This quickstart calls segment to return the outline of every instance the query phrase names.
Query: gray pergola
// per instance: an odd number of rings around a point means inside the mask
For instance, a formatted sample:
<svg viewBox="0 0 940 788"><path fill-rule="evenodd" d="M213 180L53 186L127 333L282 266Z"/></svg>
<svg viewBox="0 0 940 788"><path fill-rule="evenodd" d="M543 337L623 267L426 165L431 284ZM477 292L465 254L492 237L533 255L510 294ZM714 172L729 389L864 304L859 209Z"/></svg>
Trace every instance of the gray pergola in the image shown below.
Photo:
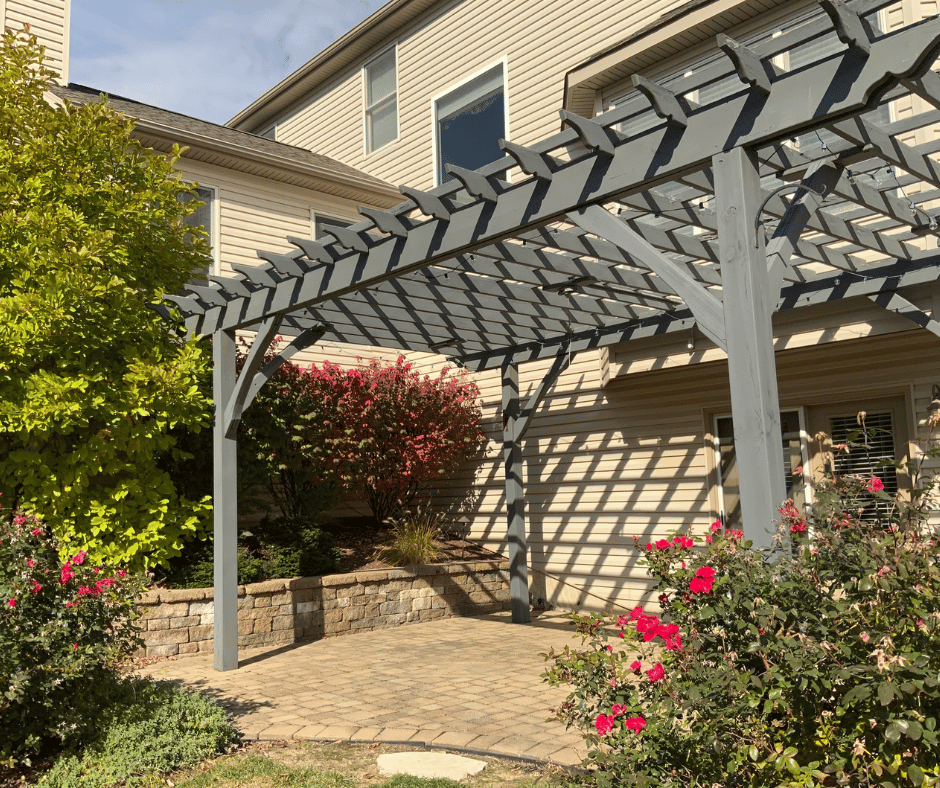
<svg viewBox="0 0 940 788"><path fill-rule="evenodd" d="M326 336L342 342L445 354L470 370L500 369L503 383L504 461L513 622L528 622L528 579L521 440L548 388L577 352L696 327L727 353L744 526L747 537L764 546L785 490L771 317L773 313L851 297L866 297L940 335L940 325L903 296L904 288L938 281L940 255L922 239L938 227L927 206L940 199L940 166L930 158L940 142L906 145L899 136L940 123L940 78L930 70L940 50L940 21L932 19L883 35L874 16L887 0L826 1L819 14L784 34L747 47L719 35L719 55L691 74L660 85L634 75L637 97L591 120L562 110L563 131L529 147L501 141L505 157L473 172L449 166L453 181L430 191L401 187L405 201L389 211L360 208L364 220L348 229L333 228L330 240L288 239L297 249L289 254L259 252L260 266L241 266L174 300L190 335L212 335L214 348L215 458L215 665L220 671L237 668L236 433L242 412L280 363ZM836 41L838 50L796 70L781 70L772 62L782 54L823 41ZM522 363L552 359L551 367L527 402L520 399L518 371ZM888 124L879 121L886 106L914 94L933 108ZM240 329L257 332L246 362L236 377L235 336ZM272 361L263 360L277 334L293 338Z"/></svg>

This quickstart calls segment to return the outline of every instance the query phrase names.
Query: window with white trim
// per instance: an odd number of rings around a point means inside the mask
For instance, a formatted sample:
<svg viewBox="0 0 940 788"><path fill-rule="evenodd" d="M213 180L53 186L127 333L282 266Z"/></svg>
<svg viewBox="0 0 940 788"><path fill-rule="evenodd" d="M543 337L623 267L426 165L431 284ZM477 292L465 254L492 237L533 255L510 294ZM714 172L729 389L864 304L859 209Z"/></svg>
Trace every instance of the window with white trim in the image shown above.
<svg viewBox="0 0 940 788"><path fill-rule="evenodd" d="M506 113L505 78L503 64L498 64L434 101L435 133L438 183L444 183L453 177L445 173L445 165L450 164L472 171L504 156L497 140L506 137Z"/></svg>
<svg viewBox="0 0 940 788"><path fill-rule="evenodd" d="M396 48L392 47L379 55L364 66L365 117L366 151L370 153L394 141L398 136Z"/></svg>
<svg viewBox="0 0 940 788"><path fill-rule="evenodd" d="M276 141L277 137L277 123L275 122L270 125L262 130L263 131L258 132L258 136L275 141Z"/></svg>
<svg viewBox="0 0 940 788"><path fill-rule="evenodd" d="M194 279L204 282L209 274L217 274L219 269L218 216L218 191L215 187L199 185L191 187L194 194L188 193L182 193L179 198L184 204L197 199L202 204L197 207L194 212L183 220L184 224L191 227L202 227L206 233L206 237L211 249L211 258L205 267L193 273Z"/></svg>
<svg viewBox="0 0 940 788"><path fill-rule="evenodd" d="M731 415L715 416L713 438L717 473L719 482L718 494L719 516L727 528L742 529L742 522L740 506L739 473L735 449L733 424ZM804 415L801 409L781 410L781 440L786 498L793 498L799 507L805 503L806 492L804 488L802 469L808 467L808 449L806 432L804 426Z"/></svg>

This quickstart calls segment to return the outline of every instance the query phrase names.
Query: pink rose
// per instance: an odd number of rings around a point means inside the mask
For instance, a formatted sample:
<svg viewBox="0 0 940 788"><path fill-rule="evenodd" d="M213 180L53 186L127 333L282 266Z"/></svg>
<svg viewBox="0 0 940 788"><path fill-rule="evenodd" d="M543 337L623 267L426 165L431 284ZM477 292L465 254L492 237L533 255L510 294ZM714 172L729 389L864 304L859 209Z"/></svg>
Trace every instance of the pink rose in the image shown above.
<svg viewBox="0 0 940 788"><path fill-rule="evenodd" d="M884 490L884 482L879 478L874 475L868 483L867 487L868 491L872 493L878 492Z"/></svg>
<svg viewBox="0 0 940 788"><path fill-rule="evenodd" d="M10 599L7 604L11 608L15 607L17 604L17 600L15 599Z"/></svg>
<svg viewBox="0 0 940 788"><path fill-rule="evenodd" d="M641 664L637 659L629 666L632 673L639 674L641 670Z"/></svg>
<svg viewBox="0 0 940 788"><path fill-rule="evenodd" d="M610 716L601 714L596 718L595 727L599 735L604 736L614 727L615 719L612 715Z"/></svg>
<svg viewBox="0 0 940 788"><path fill-rule="evenodd" d="M638 732L642 730L647 724L643 717L631 717L633 718L628 718L623 722L626 729Z"/></svg>
<svg viewBox="0 0 940 788"><path fill-rule="evenodd" d="M654 667L647 671L647 674L651 682L656 682L660 680L664 677L664 671L662 665L658 662Z"/></svg>

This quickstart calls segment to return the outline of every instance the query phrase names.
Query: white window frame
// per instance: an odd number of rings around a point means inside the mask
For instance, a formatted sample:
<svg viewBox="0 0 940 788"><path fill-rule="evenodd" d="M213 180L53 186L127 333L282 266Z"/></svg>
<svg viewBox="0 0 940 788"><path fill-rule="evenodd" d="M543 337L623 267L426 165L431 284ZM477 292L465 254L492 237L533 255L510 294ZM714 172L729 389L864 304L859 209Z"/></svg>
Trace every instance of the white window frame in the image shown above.
<svg viewBox="0 0 940 788"><path fill-rule="evenodd" d="M211 260L209 270L209 275L219 276L221 272L220 239L221 229L221 191L218 186L206 184L200 182L183 180L186 185L212 191L212 199L210 207L210 226L207 231L211 252Z"/></svg>
<svg viewBox="0 0 940 788"><path fill-rule="evenodd" d="M274 141L277 141L277 129L278 123L276 122L270 124L259 132L257 136Z"/></svg>
<svg viewBox="0 0 940 788"><path fill-rule="evenodd" d="M809 439L806 423L806 410L804 406L791 407L787 406L780 406L780 412L796 412L798 416L800 439L800 450L802 462L803 476L804 505L808 508L814 501L814 496L809 451ZM724 492L721 474L721 459L718 423L720 419L732 418L732 414L728 412L713 414L711 421L711 447L713 458L714 476L717 492L717 513L722 522L726 522L726 509L724 499Z"/></svg>
<svg viewBox="0 0 940 788"><path fill-rule="evenodd" d="M451 84L445 89L433 96L430 103L430 112L433 144L432 149L432 162L435 187L441 185L440 146L438 131L438 117L437 106L440 101L475 79L501 65L502 70L503 86L504 137L507 141L511 140L509 105L509 86L508 56L504 55L500 58L491 62L457 82Z"/></svg>
<svg viewBox="0 0 940 788"><path fill-rule="evenodd" d="M363 124L363 147L366 156L385 149L400 138L399 67L398 41L377 53L364 63L361 70L362 76ZM375 104L369 105L369 70L372 64L390 52L394 51L394 67L395 87L394 91L390 96L394 98L395 108L395 136L387 142L376 148L372 148L370 138L370 113L377 105L388 100L388 95Z"/></svg>

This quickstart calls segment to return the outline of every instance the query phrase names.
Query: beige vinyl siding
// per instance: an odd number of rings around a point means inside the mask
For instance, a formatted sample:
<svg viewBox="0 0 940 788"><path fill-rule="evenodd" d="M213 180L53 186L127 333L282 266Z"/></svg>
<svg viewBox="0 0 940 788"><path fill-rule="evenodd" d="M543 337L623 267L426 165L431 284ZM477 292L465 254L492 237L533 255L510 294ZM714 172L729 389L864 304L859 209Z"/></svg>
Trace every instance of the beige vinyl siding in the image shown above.
<svg viewBox="0 0 940 788"><path fill-rule="evenodd" d="M287 185L259 177L191 160L181 159L177 166L185 179L216 188L220 207L220 259L223 273L230 272L233 264L259 265L258 250L281 252L290 251L294 248L287 241L287 236L312 237L311 210L354 221L361 218L356 209L356 203L300 187Z"/></svg>
<svg viewBox="0 0 940 788"><path fill-rule="evenodd" d="M526 145L558 130L565 71L608 44L631 34L681 3L676 0L660 0L641 6L609 0L593 3L588 14L582 6L561 0L537 4L520 0L466 0L460 3L451 3L402 32L398 41L399 139L366 156L363 134L362 62L309 101L277 120L280 141L317 150L393 183L405 183L422 189L433 185L433 132L432 101L469 77L506 57L509 101L508 133L511 139ZM533 35L533 30L548 33L557 45L545 46L545 35ZM374 51L394 42L391 38Z"/></svg>
<svg viewBox="0 0 940 788"><path fill-rule="evenodd" d="M46 64L60 74L63 85L68 83L69 0L0 0L0 10L5 28L21 29L28 23L31 32L46 49Z"/></svg>

